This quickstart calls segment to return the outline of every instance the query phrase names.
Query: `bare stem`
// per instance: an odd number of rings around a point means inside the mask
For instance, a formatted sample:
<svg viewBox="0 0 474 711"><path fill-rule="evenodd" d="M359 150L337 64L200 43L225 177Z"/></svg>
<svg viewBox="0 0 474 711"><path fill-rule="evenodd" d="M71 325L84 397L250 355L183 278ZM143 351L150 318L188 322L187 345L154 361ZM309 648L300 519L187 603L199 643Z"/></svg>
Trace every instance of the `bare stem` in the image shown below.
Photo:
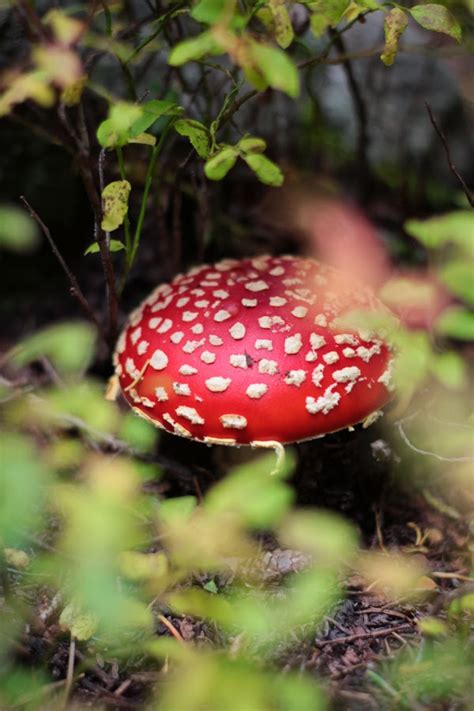
<svg viewBox="0 0 474 711"><path fill-rule="evenodd" d="M39 226L49 244L54 255L59 262L70 283L70 292L78 301L87 317L96 327L99 333L102 334L102 328L88 301L79 285L75 276L71 271L56 245L52 237L49 229L28 202L24 196L20 196L20 200L22 201L32 218Z"/></svg>

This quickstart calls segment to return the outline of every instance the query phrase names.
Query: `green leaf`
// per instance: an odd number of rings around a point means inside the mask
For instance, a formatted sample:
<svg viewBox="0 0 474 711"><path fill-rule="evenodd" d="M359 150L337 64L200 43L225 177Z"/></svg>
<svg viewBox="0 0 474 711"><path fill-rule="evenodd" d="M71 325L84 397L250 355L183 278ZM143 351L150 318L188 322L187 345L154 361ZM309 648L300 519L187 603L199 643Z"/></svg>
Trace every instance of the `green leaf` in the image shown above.
<svg viewBox="0 0 474 711"><path fill-rule="evenodd" d="M468 255L474 256L474 241L472 237L474 233L474 214L472 210L458 210L443 215L430 218L426 220L410 220L405 223L404 227L407 233L413 236L429 249L437 249L450 243L455 244L459 247Z"/></svg>
<svg viewBox="0 0 474 711"><path fill-rule="evenodd" d="M418 621L418 626L420 630L425 636L432 637L445 637L449 632L449 628L443 620L433 617L424 617Z"/></svg>
<svg viewBox="0 0 474 711"><path fill-rule="evenodd" d="M216 584L214 580L209 581L203 585L204 590L213 594L217 594L218 593L218 589Z"/></svg>
<svg viewBox="0 0 474 711"><path fill-rule="evenodd" d="M188 62L200 59L207 54L214 54L222 51L209 30L196 37L184 40L178 44L172 49L168 58L168 63L172 66L180 66Z"/></svg>
<svg viewBox="0 0 474 711"><path fill-rule="evenodd" d="M82 611L78 605L72 603L65 606L59 618L59 622L62 628L68 630L72 636L79 640L87 640L95 634L98 626L98 619L95 615Z"/></svg>
<svg viewBox="0 0 474 711"><path fill-rule="evenodd" d="M461 355L453 351L443 353L434 354L430 362L430 369L433 374L445 387L459 389L466 383L466 365L464 360Z"/></svg>
<svg viewBox="0 0 474 711"><path fill-rule="evenodd" d="M97 138L101 146L105 148L112 148L125 145L128 141L132 125L138 121L142 115L142 108L134 104L126 102L118 102L111 106L109 112L109 117L99 125L97 132ZM141 132L137 130L137 134Z"/></svg>
<svg viewBox="0 0 474 711"><path fill-rule="evenodd" d="M50 326L29 337L22 342L12 359L14 364L18 367L23 367L30 362L42 356L48 357L60 372L71 372L82 371L90 362L94 353L95 339L94 329L88 323L77 323L67 323Z"/></svg>
<svg viewBox="0 0 474 711"><path fill-rule="evenodd" d="M438 275L442 281L450 290L454 294L458 296L474 307L474 264L470 261L452 260L438 271Z"/></svg>
<svg viewBox="0 0 474 711"><path fill-rule="evenodd" d="M462 33L461 28L457 20L445 6L439 4L430 3L423 5L417 5L408 10L417 23L425 29L446 34L450 36L458 42L462 41Z"/></svg>
<svg viewBox="0 0 474 711"><path fill-rule="evenodd" d="M239 140L238 147L243 153L248 154L257 153L261 153L267 148L266 143L263 139L255 137L247 136Z"/></svg>
<svg viewBox="0 0 474 711"><path fill-rule="evenodd" d="M183 109L173 101L167 100L150 100L140 106L142 114L139 118L132 123L129 130L129 134L131 138L135 138L147 131L157 120L163 116L173 116L181 114Z"/></svg>
<svg viewBox="0 0 474 711"><path fill-rule="evenodd" d="M103 230L109 232L118 228L123 222L128 210L128 200L131 189L130 183L124 179L119 181L115 181L107 185L102 192L103 216L101 226Z"/></svg>
<svg viewBox="0 0 474 711"><path fill-rule="evenodd" d="M179 119L174 125L175 130L181 135L187 137L198 154L201 158L206 159L209 155L211 144L211 136L207 127L198 121L190 119Z"/></svg>
<svg viewBox="0 0 474 711"><path fill-rule="evenodd" d="M193 8L190 14L196 21L208 24L215 24L224 13L224 12L230 16L232 15L235 4L234 0L200 0Z"/></svg>
<svg viewBox="0 0 474 711"><path fill-rule="evenodd" d="M308 7L312 12L310 23L312 32L319 38L329 27L336 27L341 20L350 3L350 0L315 0L315 2L308 3Z"/></svg>
<svg viewBox="0 0 474 711"><path fill-rule="evenodd" d="M392 8L385 18L384 24L385 42L384 50L380 57L383 63L387 66L393 65L394 60L397 52L399 39L407 27L408 21L406 13L402 10L398 8Z"/></svg>
<svg viewBox="0 0 474 711"><path fill-rule="evenodd" d="M116 252L125 249L125 245L121 241L112 239L109 242L108 248L110 252ZM84 253L84 255L92 254L97 253L101 250L100 249L98 242L92 242Z"/></svg>
<svg viewBox="0 0 474 711"><path fill-rule="evenodd" d="M233 147L229 146L225 146L212 156L212 157L208 159L204 167L204 170L207 177L212 180L219 180L223 179L235 164L238 156L238 151Z"/></svg>
<svg viewBox="0 0 474 711"><path fill-rule="evenodd" d="M252 463L240 467L214 486L207 495L204 505L206 512L210 514L227 514L239 517L242 522L254 527L264 528L275 523L288 509L293 497L292 491L282 480L288 476L294 465L294 458L289 451L283 467L276 475L270 476L270 472L275 468L275 454L265 456Z"/></svg>
<svg viewBox="0 0 474 711"><path fill-rule="evenodd" d="M467 341L474 341L474 314L466 309L459 307L452 307L443 311L435 324L437 332L441 334L458 340Z"/></svg>
<svg viewBox="0 0 474 711"><path fill-rule="evenodd" d="M25 213L25 211L15 206L0 205L0 246L10 250L22 253L31 251L38 245L39 241L38 231L35 223L31 217Z"/></svg>
<svg viewBox="0 0 474 711"><path fill-rule="evenodd" d="M128 412L123 419L118 434L119 438L126 441L129 445L141 451L148 452L152 450L156 442L158 432L156 428L150 423L141 418L137 417L133 412Z"/></svg>
<svg viewBox="0 0 474 711"><path fill-rule="evenodd" d="M262 154L255 153L242 156L245 161L257 176L260 181L265 184L276 187L280 187L284 181L284 177L282 172L278 166Z"/></svg>
<svg viewBox="0 0 474 711"><path fill-rule="evenodd" d="M27 439L17 434L9 434L3 431L0 443L0 460L1 464L0 487L0 540L2 545L13 547L19 547L27 535L28 531L37 526L41 507L49 477L43 467L41 458Z"/></svg>
<svg viewBox="0 0 474 711"><path fill-rule="evenodd" d="M159 519L161 523L168 524L172 524L177 521L185 521L190 518L197 505L197 499L193 496L189 495L165 500L160 503L159 510Z"/></svg>
<svg viewBox="0 0 474 711"><path fill-rule="evenodd" d="M348 23L353 21L359 17L360 15L368 10L377 10L381 9L377 2L374 0L352 0L344 12L342 18Z"/></svg>
<svg viewBox="0 0 474 711"><path fill-rule="evenodd" d="M256 66L270 87L286 92L290 97L295 98L299 95L300 85L299 75L296 67L288 55L280 49L255 42L250 45L250 54Z"/></svg>
<svg viewBox="0 0 474 711"><path fill-rule="evenodd" d="M291 44L294 38L294 34L292 24L284 0L269 0L268 6L272 15L274 36L279 46L285 49Z"/></svg>
<svg viewBox="0 0 474 711"><path fill-rule="evenodd" d="M155 146L157 141L155 136L151 134L147 133L141 133L135 137L129 138L128 143L131 144L139 144L144 145Z"/></svg>

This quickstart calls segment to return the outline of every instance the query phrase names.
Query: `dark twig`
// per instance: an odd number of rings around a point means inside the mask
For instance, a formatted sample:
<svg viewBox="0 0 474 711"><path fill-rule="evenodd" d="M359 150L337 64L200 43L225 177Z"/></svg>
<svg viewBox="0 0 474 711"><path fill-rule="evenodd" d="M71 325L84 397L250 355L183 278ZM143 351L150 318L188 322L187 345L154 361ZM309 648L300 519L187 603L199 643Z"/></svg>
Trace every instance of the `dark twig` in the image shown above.
<svg viewBox="0 0 474 711"><path fill-rule="evenodd" d="M81 306L88 319L93 322L100 334L102 334L102 328L88 301L79 285L77 280L62 256L55 243L48 228L28 202L24 196L20 196L20 200L22 201L32 218L39 226L49 244L54 255L59 262L70 283L70 294L75 297Z"/></svg>
<svg viewBox="0 0 474 711"><path fill-rule="evenodd" d="M328 646L339 644L346 644L353 641L361 639L383 637L399 631L409 632L413 632L413 626L408 624L402 624L390 628L349 635L322 641L316 641L316 645L319 647Z"/></svg>
<svg viewBox="0 0 474 711"><path fill-rule="evenodd" d="M462 177L456 168L453 162L449 145L446 136L438 124L436 119L428 102L425 102L425 104L430 120L444 147L449 168L452 173L461 185L471 207L474 207L474 199L470 190Z"/></svg>
<svg viewBox="0 0 474 711"><path fill-rule="evenodd" d="M361 184L365 197L369 191L370 171L370 167L368 157L368 146L369 142L368 127L368 113L365 101L356 78L351 61L346 57L343 62L343 65L351 93L355 111L358 127L357 152L357 158L361 174ZM343 38L334 30L330 30L330 36L340 56L345 58L346 54L346 49Z"/></svg>

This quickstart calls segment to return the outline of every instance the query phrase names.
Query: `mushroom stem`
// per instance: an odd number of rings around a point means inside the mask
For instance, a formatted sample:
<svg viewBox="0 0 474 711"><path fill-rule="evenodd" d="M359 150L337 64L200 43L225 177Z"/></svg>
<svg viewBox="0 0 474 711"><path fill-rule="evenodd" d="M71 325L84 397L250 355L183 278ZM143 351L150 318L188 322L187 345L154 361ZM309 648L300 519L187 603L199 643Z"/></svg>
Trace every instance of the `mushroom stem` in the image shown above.
<svg viewBox="0 0 474 711"><path fill-rule="evenodd" d="M274 468L270 473L270 476L274 476L280 472L284 464L285 458L285 451L284 447L281 442L268 440L270 441L254 441L250 443L251 447L255 448L268 449L273 449L276 457L276 464Z"/></svg>

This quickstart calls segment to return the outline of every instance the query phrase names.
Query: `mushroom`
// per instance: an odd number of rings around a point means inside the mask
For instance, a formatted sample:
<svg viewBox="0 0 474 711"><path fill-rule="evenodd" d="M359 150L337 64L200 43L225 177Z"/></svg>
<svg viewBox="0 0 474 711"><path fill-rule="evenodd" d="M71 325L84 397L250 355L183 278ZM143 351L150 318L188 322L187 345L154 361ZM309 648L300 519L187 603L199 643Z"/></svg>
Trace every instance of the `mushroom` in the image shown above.
<svg viewBox="0 0 474 711"><path fill-rule="evenodd" d="M369 288L353 283L347 275L312 259L289 256L262 256L253 259L225 260L213 265L203 265L175 277L171 283L161 285L134 311L119 339L114 357L116 375L123 394L136 413L169 432L205 443L272 447L281 453L283 444L315 438L371 418L390 399L391 347L373 333L339 327L337 319L353 309L373 311L384 308Z"/></svg>

